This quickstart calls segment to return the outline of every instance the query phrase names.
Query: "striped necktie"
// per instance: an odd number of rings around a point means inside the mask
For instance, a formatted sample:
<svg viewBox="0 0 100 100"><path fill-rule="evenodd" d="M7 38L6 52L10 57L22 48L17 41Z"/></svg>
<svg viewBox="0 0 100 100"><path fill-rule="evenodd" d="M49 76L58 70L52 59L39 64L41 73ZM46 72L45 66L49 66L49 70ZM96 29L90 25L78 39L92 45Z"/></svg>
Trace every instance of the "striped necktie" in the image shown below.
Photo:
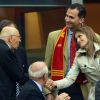
<svg viewBox="0 0 100 100"><path fill-rule="evenodd" d="M17 81L16 84L16 98L18 98L18 96L20 93L20 85Z"/></svg>

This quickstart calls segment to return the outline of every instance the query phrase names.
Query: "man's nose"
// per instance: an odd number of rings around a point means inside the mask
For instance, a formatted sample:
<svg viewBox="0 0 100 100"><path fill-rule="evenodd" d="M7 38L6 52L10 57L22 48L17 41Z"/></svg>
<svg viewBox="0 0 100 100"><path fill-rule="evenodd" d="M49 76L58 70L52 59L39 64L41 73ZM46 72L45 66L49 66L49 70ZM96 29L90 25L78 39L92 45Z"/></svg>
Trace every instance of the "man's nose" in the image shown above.
<svg viewBox="0 0 100 100"><path fill-rule="evenodd" d="M65 18L66 23L67 22L71 20L70 19L67 15Z"/></svg>

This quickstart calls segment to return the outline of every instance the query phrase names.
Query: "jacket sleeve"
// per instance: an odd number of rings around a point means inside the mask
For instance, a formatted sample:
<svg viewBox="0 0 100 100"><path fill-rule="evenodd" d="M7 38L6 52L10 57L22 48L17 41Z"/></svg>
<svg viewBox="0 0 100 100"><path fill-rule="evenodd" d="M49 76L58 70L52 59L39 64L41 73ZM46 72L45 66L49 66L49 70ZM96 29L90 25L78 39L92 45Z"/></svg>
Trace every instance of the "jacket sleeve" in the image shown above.
<svg viewBox="0 0 100 100"><path fill-rule="evenodd" d="M49 69L49 75L50 77L51 64L52 60L52 56L54 48L54 41L52 35L54 34L50 33L49 34L46 47L45 57L45 61Z"/></svg>
<svg viewBox="0 0 100 100"><path fill-rule="evenodd" d="M45 61L49 69L49 77L50 75L51 65L52 61L52 57L55 46L56 43L60 32L62 30L55 30L57 31L50 32L48 36L46 48L45 57Z"/></svg>
<svg viewBox="0 0 100 100"><path fill-rule="evenodd" d="M77 58L75 58L74 62L72 67L68 73L65 78L54 82L58 83L57 84L57 88L58 90L61 89L68 87L74 83L79 73L79 70L77 62Z"/></svg>
<svg viewBox="0 0 100 100"><path fill-rule="evenodd" d="M4 66L4 69L8 75L9 75L12 80L16 82L16 81L22 84L25 84L23 83L27 80L25 80L26 78L24 76L23 68L19 66L18 65L17 59L15 53L14 55L14 51L13 53L10 49L6 51L4 57L5 60L2 61L4 61L3 64L4 62L3 68Z"/></svg>

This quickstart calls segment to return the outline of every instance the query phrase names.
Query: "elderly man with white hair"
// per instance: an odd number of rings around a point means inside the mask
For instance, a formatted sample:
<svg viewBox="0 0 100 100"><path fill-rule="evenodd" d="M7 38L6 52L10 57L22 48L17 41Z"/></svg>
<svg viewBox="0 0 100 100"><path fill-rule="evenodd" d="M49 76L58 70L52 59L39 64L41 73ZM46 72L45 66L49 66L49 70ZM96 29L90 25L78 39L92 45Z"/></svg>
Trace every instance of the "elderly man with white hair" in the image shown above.
<svg viewBox="0 0 100 100"><path fill-rule="evenodd" d="M33 99L38 100L46 100L46 99L42 93L42 88L45 84L48 78L48 69L46 64L44 63L46 62L39 61L32 63L29 67L28 71L30 80L27 82L26 83L23 87L21 93L20 91L19 100L35 100Z"/></svg>
<svg viewBox="0 0 100 100"><path fill-rule="evenodd" d="M44 85L45 87L46 82L48 78L48 68L45 62L41 61L37 61L37 62L32 63L29 67L28 71L30 80L27 82L25 84L22 89L20 93L19 98L18 100L46 100L46 98L43 94L42 89ZM56 96L58 97L54 100L70 100L70 96L69 98L68 94L64 93L59 96Z"/></svg>
<svg viewBox="0 0 100 100"><path fill-rule="evenodd" d="M25 78L24 75L23 71L19 65L18 67L18 64L15 53L14 54L14 49L17 49L19 45L19 43L21 40L20 41L20 36L19 32L16 28L7 26L5 27L1 30L0 37L0 100L16 100L16 82L19 82L21 84L25 84L23 83L27 80L23 79Z"/></svg>
<svg viewBox="0 0 100 100"><path fill-rule="evenodd" d="M19 46L19 44L21 40L20 39L20 35L18 29L17 29L13 27L7 26L5 27L1 30L0 39L2 39L7 43L9 47L13 49L17 49Z"/></svg>

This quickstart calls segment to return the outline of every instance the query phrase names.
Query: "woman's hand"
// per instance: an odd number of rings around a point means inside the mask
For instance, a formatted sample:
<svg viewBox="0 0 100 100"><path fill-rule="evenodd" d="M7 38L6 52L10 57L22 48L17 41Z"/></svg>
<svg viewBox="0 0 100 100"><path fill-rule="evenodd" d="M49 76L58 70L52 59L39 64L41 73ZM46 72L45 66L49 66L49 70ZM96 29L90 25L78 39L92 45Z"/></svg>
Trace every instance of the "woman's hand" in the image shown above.
<svg viewBox="0 0 100 100"><path fill-rule="evenodd" d="M61 93L61 94L57 96L55 100L70 100L71 97L66 93Z"/></svg>
<svg viewBox="0 0 100 100"><path fill-rule="evenodd" d="M56 82L50 79L48 79L46 83L46 87L50 90L52 90L57 86Z"/></svg>

